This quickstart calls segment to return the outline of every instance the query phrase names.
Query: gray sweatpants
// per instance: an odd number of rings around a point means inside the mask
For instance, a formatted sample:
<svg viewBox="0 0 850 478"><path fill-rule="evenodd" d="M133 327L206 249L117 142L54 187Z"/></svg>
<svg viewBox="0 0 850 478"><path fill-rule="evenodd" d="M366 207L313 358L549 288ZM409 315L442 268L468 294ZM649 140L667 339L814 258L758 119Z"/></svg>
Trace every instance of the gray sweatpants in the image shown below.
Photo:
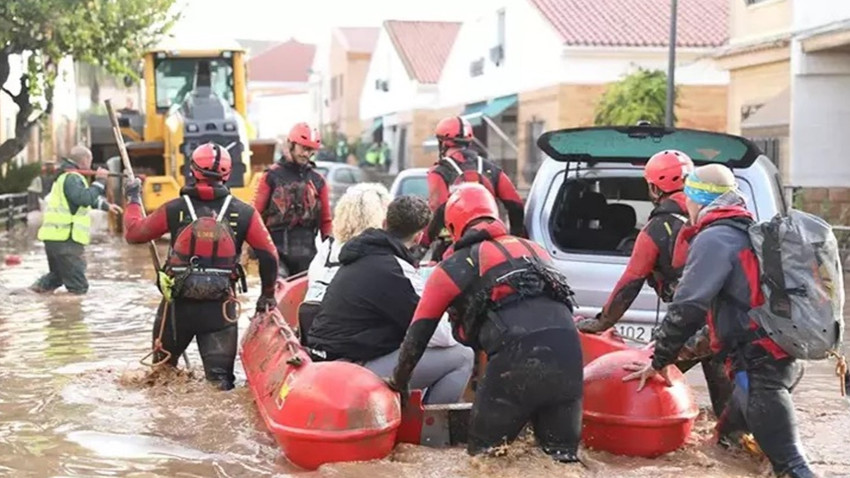
<svg viewBox="0 0 850 478"><path fill-rule="evenodd" d="M425 404L436 404L457 403L460 399L472 374L474 358L474 351L470 348L459 344L449 347L427 348L421 359L412 372L410 383L410 389L427 389L424 399ZM398 361L399 349L391 353L365 363L363 366L381 377L390 377Z"/></svg>

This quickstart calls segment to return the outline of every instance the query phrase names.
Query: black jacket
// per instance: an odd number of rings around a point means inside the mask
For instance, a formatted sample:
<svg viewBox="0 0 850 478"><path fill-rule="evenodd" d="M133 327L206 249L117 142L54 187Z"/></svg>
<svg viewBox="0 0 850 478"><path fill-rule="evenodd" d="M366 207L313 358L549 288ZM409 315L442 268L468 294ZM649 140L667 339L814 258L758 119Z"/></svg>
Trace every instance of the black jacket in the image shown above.
<svg viewBox="0 0 850 478"><path fill-rule="evenodd" d="M342 359L363 362L385 355L399 348L418 303L419 299L412 282L416 273L413 258L407 248L397 239L379 229L368 229L360 235L348 241L340 251L339 260L342 265L331 282L323 299L320 311L310 328L308 335L310 346L327 354L329 360Z"/></svg>

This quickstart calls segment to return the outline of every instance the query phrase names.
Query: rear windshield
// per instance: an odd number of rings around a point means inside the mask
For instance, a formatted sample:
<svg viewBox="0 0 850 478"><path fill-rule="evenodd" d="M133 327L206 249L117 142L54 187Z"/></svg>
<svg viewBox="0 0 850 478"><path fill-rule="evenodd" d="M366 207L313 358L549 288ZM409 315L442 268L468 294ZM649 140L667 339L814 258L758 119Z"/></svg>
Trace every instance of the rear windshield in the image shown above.
<svg viewBox="0 0 850 478"><path fill-rule="evenodd" d="M645 180L640 177L612 177L570 178L561 186L551 217L551 226L552 240L563 251L606 255L625 256L631 255L637 235L647 222L654 205L651 200ZM739 179L739 187L745 198L749 209L753 210L752 190L747 182Z"/></svg>
<svg viewBox="0 0 850 478"><path fill-rule="evenodd" d="M538 139L538 146L552 158L561 161L590 162L611 162L637 164L644 164L648 158L660 151L671 149L683 151L691 157L696 164L722 163L732 167L749 167L761 153L757 146L748 140L737 136L703 131L682 129L669 129L654 127L601 127L597 128L579 128L547 132Z"/></svg>

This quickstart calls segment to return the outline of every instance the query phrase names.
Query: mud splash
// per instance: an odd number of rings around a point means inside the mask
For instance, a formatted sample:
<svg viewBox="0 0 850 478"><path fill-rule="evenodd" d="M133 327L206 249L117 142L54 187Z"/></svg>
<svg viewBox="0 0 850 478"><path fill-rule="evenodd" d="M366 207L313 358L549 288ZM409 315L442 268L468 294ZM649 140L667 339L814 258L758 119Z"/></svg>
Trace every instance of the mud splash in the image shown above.
<svg viewBox="0 0 850 478"><path fill-rule="evenodd" d="M751 456L723 451L711 444L713 422L702 415L686 448L655 460L621 458L590 450L581 451L585 466L555 464L526 437L507 449L500 458L468 457L463 449L436 450L406 445L399 446L390 457L376 462L327 465L314 472L304 473L289 466L271 437L265 432L237 362L237 389L224 394L205 384L196 347L190 345L189 356L193 371L152 371L138 362L149 350L154 312L159 299L146 250L124 244L120 239L101 235L88 250L90 293L80 298L61 291L44 297L25 290L47 268L42 244L32 241L33 229L0 237L0 255L16 253L24 259L19 266L0 266L0 294L8 298L0 303L0 461L0 476L67 477L125 476L130 477L351 477L355 478L436 477L505 478L539 476L568 477L724 477L769 476L769 466ZM811 364L795 397L802 440L815 467L824 476L850 476L850 459L846 455L846 430L850 428L850 406L840 398L830 362ZM709 404L699 366L687 375L703 405ZM246 311L258 293L255 267L249 267L251 292L242 301ZM247 326L247 317L242 317L240 330Z"/></svg>

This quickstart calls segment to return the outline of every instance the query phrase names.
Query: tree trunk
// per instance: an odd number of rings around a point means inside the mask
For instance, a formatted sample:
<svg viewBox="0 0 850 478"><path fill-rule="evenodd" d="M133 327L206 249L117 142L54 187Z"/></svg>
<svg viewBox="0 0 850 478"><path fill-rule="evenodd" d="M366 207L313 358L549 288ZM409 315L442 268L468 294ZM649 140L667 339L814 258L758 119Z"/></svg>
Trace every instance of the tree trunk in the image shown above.
<svg viewBox="0 0 850 478"><path fill-rule="evenodd" d="M37 124L44 115L44 113L40 113L33 119L34 108L30 102L29 85L26 73L22 75L20 82L21 90L17 95L10 95L18 107L18 111L15 120L15 137L8 139L0 145L0 165L4 164L13 158L27 147L30 138L32 127ZM48 102L48 109L52 107L52 98ZM2 94L9 94L5 92Z"/></svg>

